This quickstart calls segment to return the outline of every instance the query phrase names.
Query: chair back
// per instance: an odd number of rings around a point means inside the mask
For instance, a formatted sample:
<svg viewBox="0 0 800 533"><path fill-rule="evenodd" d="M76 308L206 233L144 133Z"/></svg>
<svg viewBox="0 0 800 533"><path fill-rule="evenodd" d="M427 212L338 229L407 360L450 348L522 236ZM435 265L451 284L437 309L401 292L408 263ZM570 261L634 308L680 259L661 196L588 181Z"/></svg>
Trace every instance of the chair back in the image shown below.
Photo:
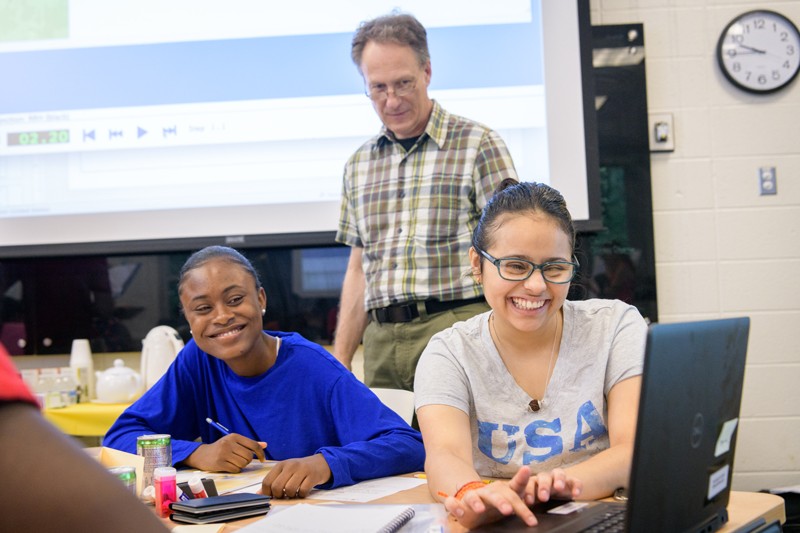
<svg viewBox="0 0 800 533"><path fill-rule="evenodd" d="M370 388L381 401L385 405L394 411L410 425L412 421L414 413L414 392L405 390L384 388Z"/></svg>

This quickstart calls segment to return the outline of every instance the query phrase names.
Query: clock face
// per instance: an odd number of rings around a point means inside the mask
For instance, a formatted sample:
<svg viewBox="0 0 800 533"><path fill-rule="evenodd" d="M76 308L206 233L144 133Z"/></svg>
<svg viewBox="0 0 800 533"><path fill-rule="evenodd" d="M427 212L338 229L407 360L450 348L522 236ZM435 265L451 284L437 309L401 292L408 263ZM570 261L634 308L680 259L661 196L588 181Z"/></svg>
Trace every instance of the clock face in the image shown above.
<svg viewBox="0 0 800 533"><path fill-rule="evenodd" d="M738 87L754 93L768 93L776 91L788 85L797 75L800 68L800 31L790 20L776 12L760 10L745 13L732 20L721 34L717 48L717 59L722 70L728 80Z"/></svg>

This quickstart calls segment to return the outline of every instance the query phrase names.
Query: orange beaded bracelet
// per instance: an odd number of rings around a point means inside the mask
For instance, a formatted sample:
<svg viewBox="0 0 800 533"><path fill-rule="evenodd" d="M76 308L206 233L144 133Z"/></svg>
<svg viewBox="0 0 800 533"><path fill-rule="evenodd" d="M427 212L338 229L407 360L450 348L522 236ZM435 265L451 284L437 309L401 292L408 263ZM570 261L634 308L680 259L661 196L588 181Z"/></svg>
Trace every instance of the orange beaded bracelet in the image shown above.
<svg viewBox="0 0 800 533"><path fill-rule="evenodd" d="M470 481L460 487L456 493L454 497L459 500L460 500L467 491L480 488L485 486L485 482L481 481Z"/></svg>

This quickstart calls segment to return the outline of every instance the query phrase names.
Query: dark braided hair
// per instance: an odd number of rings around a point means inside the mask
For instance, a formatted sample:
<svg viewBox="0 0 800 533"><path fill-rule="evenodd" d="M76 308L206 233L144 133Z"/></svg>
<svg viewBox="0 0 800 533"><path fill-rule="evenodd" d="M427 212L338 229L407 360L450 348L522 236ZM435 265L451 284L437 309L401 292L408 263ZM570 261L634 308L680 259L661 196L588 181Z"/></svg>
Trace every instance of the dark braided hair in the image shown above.
<svg viewBox="0 0 800 533"><path fill-rule="evenodd" d="M554 219L569 238L572 253L575 247L575 230L571 216L567 208L565 200L559 191L543 183L527 182L519 182L510 178L506 178L500 183L491 199L486 204L478 223L473 232L472 243L474 247L483 250L487 250L491 243L491 237L498 226L498 217L508 213L545 213Z"/></svg>
<svg viewBox="0 0 800 533"><path fill-rule="evenodd" d="M253 277L256 289L262 288L261 281L257 272L248 259L238 251L232 248L224 246L214 245L202 249L192 254L182 266L179 274L178 293L180 295L185 278L190 271L200 267L210 261L216 259L221 259L239 265Z"/></svg>

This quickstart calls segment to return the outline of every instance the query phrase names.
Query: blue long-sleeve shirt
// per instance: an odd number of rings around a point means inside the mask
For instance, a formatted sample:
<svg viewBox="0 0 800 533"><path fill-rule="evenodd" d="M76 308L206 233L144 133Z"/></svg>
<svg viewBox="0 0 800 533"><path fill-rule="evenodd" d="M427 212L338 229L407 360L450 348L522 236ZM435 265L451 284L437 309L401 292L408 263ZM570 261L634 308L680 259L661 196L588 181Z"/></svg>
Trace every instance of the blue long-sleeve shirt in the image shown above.
<svg viewBox="0 0 800 533"><path fill-rule="evenodd" d="M265 457L277 461L322 453L331 470L332 478L323 488L332 488L374 478L421 470L424 466L424 450L420 434L382 403L371 391L324 349L295 333L267 332L282 339L276 363L264 374L253 377L239 377L222 361L201 351L191 339L161 379L117 419L102 441L105 446L136 454L136 440L139 435L164 433L172 436L173 464L188 458L201 443L212 443L223 436L205 421L208 416L230 430L255 440L268 442Z"/></svg>

